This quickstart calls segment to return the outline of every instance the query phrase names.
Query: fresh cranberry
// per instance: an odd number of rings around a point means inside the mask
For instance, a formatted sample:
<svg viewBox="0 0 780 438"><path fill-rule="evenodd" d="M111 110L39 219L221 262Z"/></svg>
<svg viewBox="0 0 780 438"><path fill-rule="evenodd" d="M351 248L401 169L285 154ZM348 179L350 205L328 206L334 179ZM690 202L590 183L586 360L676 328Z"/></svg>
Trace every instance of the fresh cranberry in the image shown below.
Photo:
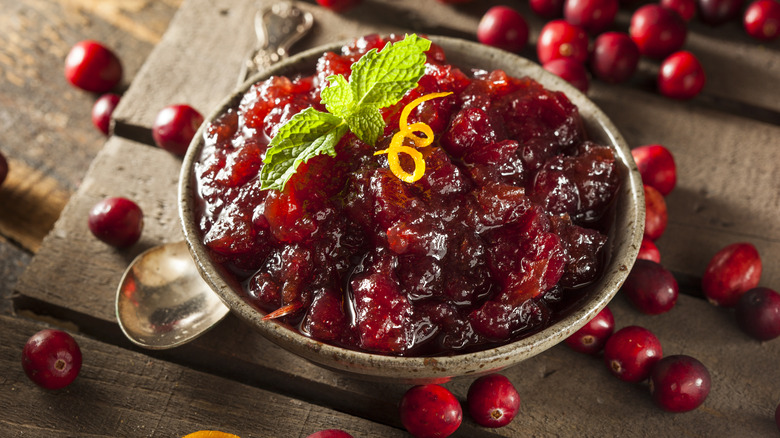
<svg viewBox="0 0 780 438"><path fill-rule="evenodd" d="M589 43L587 34L585 30L579 26L574 25L564 20L554 20L547 23L542 29L539 36L537 44L537 53L540 63L544 64L552 60L564 57L569 57L582 63L586 62L588 55L588 47Z"/></svg>
<svg viewBox="0 0 780 438"><path fill-rule="evenodd" d="M587 354L595 354L601 351L614 330L615 324L614 317L609 307L605 307L591 320L564 341L568 346L576 351Z"/></svg>
<svg viewBox="0 0 780 438"><path fill-rule="evenodd" d="M104 93L114 88L122 80L122 67L119 58L108 48L96 41L86 40L75 44L68 54L65 61L65 78L73 85L87 91L99 93Z"/></svg>
<svg viewBox="0 0 780 438"><path fill-rule="evenodd" d="M652 261L640 259L636 261L621 289L632 304L642 313L653 315L664 313L672 309L676 303L678 296L678 283L672 274L660 264Z"/></svg>
<svg viewBox="0 0 780 438"><path fill-rule="evenodd" d="M562 78L568 82L583 93L587 93L589 86L589 82L587 70L583 64L570 58L559 58L548 62L543 65L544 69Z"/></svg>
<svg viewBox="0 0 780 438"><path fill-rule="evenodd" d="M606 32L596 37L590 59L590 66L591 70L596 77L606 82L615 83L625 82L633 76L637 68L640 56L639 50L637 46L628 34L620 32Z"/></svg>
<svg viewBox="0 0 780 438"><path fill-rule="evenodd" d="M676 165L673 156L669 150L661 145L653 144L641 146L632 149L631 153L641 175L643 184L651 186L659 191L663 196L667 196L675 187L677 178Z"/></svg>
<svg viewBox="0 0 780 438"><path fill-rule="evenodd" d="M418 438L443 438L451 435L458 429L462 421L462 408L456 397L448 390L440 385L429 384L413 387L406 392L401 400L399 410L402 423L409 433Z"/></svg>
<svg viewBox="0 0 780 438"><path fill-rule="evenodd" d="M602 32L608 28L613 23L619 7L619 0L565 0L564 7L564 16L567 21L580 27L593 34L597 34Z"/></svg>
<svg viewBox="0 0 780 438"><path fill-rule="evenodd" d="M342 430L336 429L329 429L325 430L319 431L309 435L305 438L353 438L352 435Z"/></svg>
<svg viewBox="0 0 780 438"><path fill-rule="evenodd" d="M524 48L528 40L528 26L523 16L518 12L510 7L502 6L494 6L487 11L480 20L477 30L477 37L478 41L484 44L512 52L518 52Z"/></svg>
<svg viewBox="0 0 780 438"><path fill-rule="evenodd" d="M119 197L111 197L103 200L94 205L88 214L88 225L91 232L102 241L116 247L125 247L133 245L140 237L143 229L143 213L139 206L134 202L128 199Z"/></svg>
<svg viewBox="0 0 780 438"><path fill-rule="evenodd" d="M30 337L23 348L22 357L22 366L27 376L36 384L46 389L54 390L64 388L73 382L80 372L82 361L82 357L80 349L73 337L64 331L49 329L44 329Z"/></svg>
<svg viewBox="0 0 780 438"><path fill-rule="evenodd" d="M764 41L771 41L780 36L780 3L776 0L756 0L749 5L744 14L743 24L746 31L753 38Z"/></svg>
<svg viewBox="0 0 780 438"><path fill-rule="evenodd" d="M731 244L720 250L712 257L702 277L702 289L706 297L712 304L725 307L734 307L743 293L758 286L762 270L762 263L757 249L751 243L741 242Z"/></svg>
<svg viewBox="0 0 780 438"><path fill-rule="evenodd" d="M697 0L660 0L659 3L661 6L674 11L678 13L683 20L687 22L691 20L695 16L697 9Z"/></svg>
<svg viewBox="0 0 780 438"><path fill-rule="evenodd" d="M697 58L691 52L685 51L681 51L672 54L662 62L658 78L658 88L661 94L671 98L684 100L693 98L700 93L706 82L706 77L703 68Z"/></svg>
<svg viewBox="0 0 780 438"><path fill-rule="evenodd" d="M543 18L550 19L561 18L563 15L564 0L529 0L530 7L533 12Z"/></svg>
<svg viewBox="0 0 780 438"><path fill-rule="evenodd" d="M644 237L641 244L638 255L637 254L637 259L648 260L658 263L660 263L661 257L660 252L658 248L653 241L645 237Z"/></svg>
<svg viewBox="0 0 780 438"><path fill-rule="evenodd" d="M699 18L705 23L714 26L723 24L733 19L736 19L739 15L745 0L698 0L699 8Z"/></svg>
<svg viewBox="0 0 780 438"><path fill-rule="evenodd" d="M192 139L203 122L203 116L196 110L190 106L185 104L175 104L163 108L156 116L152 129L152 134L155 142L159 147L179 156L183 156L186 152Z"/></svg>
<svg viewBox="0 0 780 438"><path fill-rule="evenodd" d="M656 4L648 4L636 10L632 16L630 24L629 33L643 55L653 58L661 59L680 49L685 42L687 31L685 22L680 15L673 11Z"/></svg>
<svg viewBox="0 0 780 438"><path fill-rule="evenodd" d="M644 184L645 205L646 207L644 237L651 240L656 240L662 236L667 226L668 218L667 208L665 200L662 194L654 188Z"/></svg>
<svg viewBox="0 0 780 438"><path fill-rule="evenodd" d="M469 388L467 398L469 413L476 423L484 427L495 428L506 426L512 421L518 412L521 402L520 397L516 389L508 378L500 374L491 374L476 379Z"/></svg>
<svg viewBox="0 0 780 438"><path fill-rule="evenodd" d="M315 0L319 5L336 12L342 12L352 8L359 4L363 0Z"/></svg>
<svg viewBox="0 0 780 438"><path fill-rule="evenodd" d="M756 339L763 341L771 340L780 336L780 294L773 290L765 287L758 287L749 290L742 295L737 302L735 315L739 326L744 332Z"/></svg>
<svg viewBox="0 0 780 438"><path fill-rule="evenodd" d="M109 135L110 131L110 125L112 114L120 100L120 96L112 93L106 93L96 100L92 109L92 119L93 125L101 131L105 135Z"/></svg>
<svg viewBox="0 0 780 438"><path fill-rule="evenodd" d="M9 170L9 165L7 160L5 156L0 151L0 185L2 185L6 178L8 174Z"/></svg>
<svg viewBox="0 0 780 438"><path fill-rule="evenodd" d="M710 373L704 365L695 358L685 355L673 355L664 358L657 362L653 368L650 378L650 390L652 397L656 404L666 411L677 413L686 412L695 409L703 403L709 394L711 383Z"/></svg>
<svg viewBox="0 0 780 438"><path fill-rule="evenodd" d="M617 331L608 339L604 348L604 360L610 372L621 380L633 383L637 383L645 380L649 377L654 365L660 360L663 354L661 344L655 335L647 329L639 326L627 326Z"/></svg>

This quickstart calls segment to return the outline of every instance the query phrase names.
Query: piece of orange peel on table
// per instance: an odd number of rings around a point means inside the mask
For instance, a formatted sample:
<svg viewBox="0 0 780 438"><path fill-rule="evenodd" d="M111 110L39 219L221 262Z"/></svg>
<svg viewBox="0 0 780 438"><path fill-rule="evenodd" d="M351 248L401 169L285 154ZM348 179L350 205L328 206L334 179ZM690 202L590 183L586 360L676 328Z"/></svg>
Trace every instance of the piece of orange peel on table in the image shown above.
<svg viewBox="0 0 780 438"><path fill-rule="evenodd" d="M239 436L232 434L218 431L208 430L204 430L198 431L188 434L182 438L240 438Z"/></svg>
<svg viewBox="0 0 780 438"><path fill-rule="evenodd" d="M423 95L405 106L401 113L399 121L399 131L392 138L388 148L374 153L374 155L387 154L389 166L392 173L404 182L412 183L423 177L425 170L425 162L421 152L416 149L428 146L434 141L433 130L426 123L420 122L409 125L407 119L413 109L425 101L452 94L452 92L441 92ZM414 163L413 173L405 172L400 163L399 153L404 153L410 156ZM416 147L407 146L403 144L405 138L410 138ZM426 138L418 137L414 132L422 132Z"/></svg>

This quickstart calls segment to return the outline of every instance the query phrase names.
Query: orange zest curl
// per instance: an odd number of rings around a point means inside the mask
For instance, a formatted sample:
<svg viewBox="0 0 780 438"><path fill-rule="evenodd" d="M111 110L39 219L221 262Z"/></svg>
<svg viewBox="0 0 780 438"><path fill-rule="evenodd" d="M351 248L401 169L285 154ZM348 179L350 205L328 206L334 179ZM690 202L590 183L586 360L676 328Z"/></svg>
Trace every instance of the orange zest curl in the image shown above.
<svg viewBox="0 0 780 438"><path fill-rule="evenodd" d="M419 122L409 125L407 120L412 110L424 101L453 94L452 92L429 93L416 99L404 107L401 113L399 121L399 131L392 138L389 147L384 150L375 152L374 155L387 154L390 171L404 182L413 183L423 177L425 170L425 162L423 156L416 148L426 147L434 141L433 130L425 123ZM404 153L411 157L414 163L413 173L405 172L400 163L399 153ZM405 139L409 139L414 143L414 147L403 145ZM425 137L417 136L415 132L421 132Z"/></svg>

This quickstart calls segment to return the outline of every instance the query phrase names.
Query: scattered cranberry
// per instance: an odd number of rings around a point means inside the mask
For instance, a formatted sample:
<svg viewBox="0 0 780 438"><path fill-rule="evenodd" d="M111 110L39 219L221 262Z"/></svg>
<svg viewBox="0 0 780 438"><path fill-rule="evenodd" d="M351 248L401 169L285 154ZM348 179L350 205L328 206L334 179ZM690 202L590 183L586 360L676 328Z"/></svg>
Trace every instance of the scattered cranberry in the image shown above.
<svg viewBox="0 0 780 438"><path fill-rule="evenodd" d="M652 370L650 384L650 392L656 404L666 411L678 413L694 410L703 403L709 394L711 383L710 373L704 365L695 358L685 355L673 355L664 358L657 362Z"/></svg>
<svg viewBox="0 0 780 438"><path fill-rule="evenodd" d="M666 8L674 11L678 13L684 21L688 22L695 16L697 8L697 0L660 0L659 3L662 6Z"/></svg>
<svg viewBox="0 0 780 438"><path fill-rule="evenodd" d="M594 43L593 51L590 58L590 64L591 70L596 77L606 82L613 83L618 83L625 82L633 76L637 68L640 56L639 50L636 44L626 33L618 32L605 32L597 37Z"/></svg>
<svg viewBox="0 0 780 438"><path fill-rule="evenodd" d="M118 57L109 49L97 41L86 40L78 43L71 49L65 60L65 77L74 86L90 92L103 93L113 89L122 79L122 67Z"/></svg>
<svg viewBox="0 0 780 438"><path fill-rule="evenodd" d="M685 22L680 15L673 11L656 4L648 4L636 10L632 16L630 24L629 33L639 49L640 53L648 57L661 59L680 49L685 42L687 31Z"/></svg>
<svg viewBox="0 0 780 438"><path fill-rule="evenodd" d="M734 307L743 293L758 286L762 270L762 263L757 249L751 243L734 243L718 251L711 259L702 277L702 289L706 297L712 304L725 307Z"/></svg>
<svg viewBox="0 0 780 438"><path fill-rule="evenodd" d="M705 23L713 26L723 24L731 20L736 19L739 15L745 0L698 0L699 8L699 18Z"/></svg>
<svg viewBox="0 0 780 438"><path fill-rule="evenodd" d="M342 12L347 10L359 4L363 0L315 0L319 5L336 12Z"/></svg>
<svg viewBox="0 0 780 438"><path fill-rule="evenodd" d="M588 72L583 64L571 58L557 58L542 65L544 69L560 77L568 82L583 93L587 93L589 86Z"/></svg>
<svg viewBox="0 0 780 438"><path fill-rule="evenodd" d="M508 378L500 374L490 374L477 379L471 384L467 396L467 401L470 415L476 423L484 427L495 428L506 426L513 420L519 410L521 399L516 389Z"/></svg>
<svg viewBox="0 0 780 438"><path fill-rule="evenodd" d="M9 165L7 160L4 155L0 151L0 185L2 185L6 178L8 174L9 169Z"/></svg>
<svg viewBox="0 0 780 438"><path fill-rule="evenodd" d="M749 290L742 295L737 302L735 315L739 326L744 332L756 339L763 341L771 340L780 336L780 294L771 289L763 287L758 287Z"/></svg>
<svg viewBox="0 0 780 438"><path fill-rule="evenodd" d="M642 313L653 315L664 313L672 309L676 303L679 291L677 282L673 275L659 263L647 260L637 260L625 281L621 289L632 304Z"/></svg>
<svg viewBox="0 0 780 438"><path fill-rule="evenodd" d="M399 409L402 423L409 433L418 438L441 438L449 436L457 430L462 421L462 409L456 397L448 390L440 385L429 384L413 387L406 392L402 398Z"/></svg>
<svg viewBox="0 0 780 438"><path fill-rule="evenodd" d="M662 236L667 226L668 218L667 208L665 200L662 194L652 186L644 185L645 204L646 208L645 221L644 238L652 240L656 240Z"/></svg>
<svg viewBox="0 0 780 438"><path fill-rule="evenodd" d="M602 32L608 28L613 23L619 7L619 0L565 0L564 7L564 17L568 22L579 26L593 34L597 34Z"/></svg>
<svg viewBox="0 0 780 438"><path fill-rule="evenodd" d="M329 430L324 430L316 432L307 436L306 438L354 438L352 435L342 430L336 429L327 429Z"/></svg>
<svg viewBox="0 0 780 438"><path fill-rule="evenodd" d="M564 57L570 57L582 63L586 62L588 55L588 37L585 30L564 20L554 20L547 23L542 29L539 36L537 44L537 53L540 63L544 64L552 60Z"/></svg>
<svg viewBox="0 0 780 438"><path fill-rule="evenodd" d="M631 153L641 175L643 184L651 186L659 191L663 196L667 196L674 188L676 184L676 165L673 156L669 150L661 145L653 144L641 146L632 149Z"/></svg>
<svg viewBox="0 0 780 438"><path fill-rule="evenodd" d="M605 307L591 320L564 341L568 346L576 351L587 354L595 354L601 351L614 330L615 323L613 314L609 308Z"/></svg>
<svg viewBox="0 0 780 438"><path fill-rule="evenodd" d="M99 129L104 135L109 135L111 118L113 112L120 100L120 96L112 93L106 93L96 100L92 109L92 119L93 125Z"/></svg>
<svg viewBox="0 0 780 438"><path fill-rule="evenodd" d="M193 137L204 120L201 114L196 110L190 106L185 104L178 104L165 107L157 114L152 130L153 137L155 142L159 147L168 151L176 155L183 156L186 152Z"/></svg>
<svg viewBox="0 0 780 438"><path fill-rule="evenodd" d="M46 329L40 331L29 338L23 349L22 358L22 365L25 372L32 381L43 388L53 390L63 388L71 384L78 375L82 364L82 357L80 349L77 343L68 333L58 330Z"/></svg>
<svg viewBox="0 0 780 438"><path fill-rule="evenodd" d="M764 41L770 41L776 39L780 34L780 3L776 0L756 0L749 5L744 14L743 24L746 31L751 37Z"/></svg>
<svg viewBox="0 0 780 438"><path fill-rule="evenodd" d="M105 198L93 206L89 213L88 224L90 231L100 240L110 245L121 248L133 245L140 237L143 227L143 214L139 206L134 202L128 199L119 197Z"/></svg>
<svg viewBox="0 0 780 438"><path fill-rule="evenodd" d="M561 18L563 15L564 0L529 0L530 7L533 12L543 18L550 19Z"/></svg>
<svg viewBox="0 0 780 438"><path fill-rule="evenodd" d="M684 100L693 98L700 93L706 82L706 77L703 68L697 58L691 52L685 51L681 51L673 54L666 58L662 63L658 78L658 88L661 94L671 98Z"/></svg>
<svg viewBox="0 0 780 438"><path fill-rule="evenodd" d="M641 382L648 378L656 362L660 360L663 354L661 344L655 335L647 329L639 326L627 326L617 331L607 340L604 350L604 360L610 372L621 380L633 383Z"/></svg>
<svg viewBox="0 0 780 438"><path fill-rule="evenodd" d="M477 30L477 35L478 41L484 44L512 52L518 52L524 48L528 40L528 26L523 16L518 12L510 7L502 6L496 6L489 9L484 15L480 21Z"/></svg>
<svg viewBox="0 0 780 438"><path fill-rule="evenodd" d="M660 263L661 259L660 251L653 241L645 237L644 237L641 244L637 257L637 259L648 260L658 263Z"/></svg>

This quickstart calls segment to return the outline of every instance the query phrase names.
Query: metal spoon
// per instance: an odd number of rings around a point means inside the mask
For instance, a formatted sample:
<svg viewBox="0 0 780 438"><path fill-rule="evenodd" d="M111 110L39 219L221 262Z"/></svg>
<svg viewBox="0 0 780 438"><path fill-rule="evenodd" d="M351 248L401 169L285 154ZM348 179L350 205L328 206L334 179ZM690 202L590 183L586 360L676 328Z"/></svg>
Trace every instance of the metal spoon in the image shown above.
<svg viewBox="0 0 780 438"><path fill-rule="evenodd" d="M176 347L191 341L206 332L226 316L229 310L201 277L184 242L176 242L154 247L139 255L127 268L117 289L116 304L116 315L121 329L128 339L139 346L151 349L164 349ZM242 67L239 77L240 84L255 73L286 57L291 46L311 29L313 22L313 15L287 2L275 4L257 12L254 22L258 43L248 60Z"/></svg>

